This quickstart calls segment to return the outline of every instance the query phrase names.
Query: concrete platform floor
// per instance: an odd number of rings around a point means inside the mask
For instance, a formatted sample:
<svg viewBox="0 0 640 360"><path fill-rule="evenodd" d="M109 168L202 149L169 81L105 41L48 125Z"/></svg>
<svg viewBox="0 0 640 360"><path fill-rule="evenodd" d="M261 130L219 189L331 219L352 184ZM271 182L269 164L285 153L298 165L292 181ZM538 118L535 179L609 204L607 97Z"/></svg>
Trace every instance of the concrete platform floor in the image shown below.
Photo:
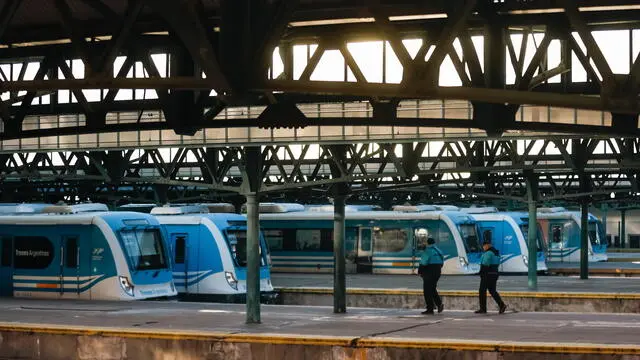
<svg viewBox="0 0 640 360"><path fill-rule="evenodd" d="M636 270L640 269L640 263L636 263L631 261L625 261L621 262L617 261L609 262L595 262L589 263L589 272L596 273L600 270L616 269L627 270ZM548 262L547 264L550 269L575 268L580 268L580 262ZM627 257L627 259L632 258L627 254L625 253L615 254L617 256Z"/></svg>
<svg viewBox="0 0 640 360"><path fill-rule="evenodd" d="M587 280L582 280L576 276L538 276L538 292L573 292L596 293L640 293L640 281L636 278L606 277L591 277ZM422 290L422 280L418 275L347 274L347 288L389 289L398 290L408 289L413 290ZM275 288L333 288L333 274L314 274L272 273L272 282ZM438 285L438 290L445 290L464 291L477 290L479 285L479 276L442 275ZM525 292L529 291L527 283L527 276L501 275L498 281L498 291L510 291Z"/></svg>
<svg viewBox="0 0 640 360"><path fill-rule="evenodd" d="M636 262L640 262L640 252L613 252L611 253L607 253L608 258L608 262L629 262L631 263Z"/></svg>
<svg viewBox="0 0 640 360"><path fill-rule="evenodd" d="M348 337L357 340L368 338L435 340L492 341L501 344L512 342L584 344L627 344L638 347L637 332L640 327L640 315L591 314L587 313L493 313L478 315L468 311L448 311L432 316L421 315L417 310L359 308L349 309L347 314L333 314L330 307L310 307L270 305L262 307L262 324L245 325L245 306L227 304L162 302L93 302L2 299L0 303L0 331L14 331L27 328L34 330L54 326L58 329L70 329L81 327L94 327L93 331L150 331L177 333L181 331L203 334L207 331L230 335L249 334L260 334L322 337Z"/></svg>

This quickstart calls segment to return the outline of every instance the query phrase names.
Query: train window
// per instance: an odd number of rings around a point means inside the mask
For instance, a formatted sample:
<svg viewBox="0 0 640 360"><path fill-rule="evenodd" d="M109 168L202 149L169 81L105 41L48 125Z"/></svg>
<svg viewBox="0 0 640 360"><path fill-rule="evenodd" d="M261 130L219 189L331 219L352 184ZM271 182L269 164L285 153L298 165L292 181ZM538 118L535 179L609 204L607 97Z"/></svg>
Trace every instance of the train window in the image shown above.
<svg viewBox="0 0 640 360"><path fill-rule="evenodd" d="M284 230L278 229L264 229L263 232L265 238L268 245L271 250L283 250L284 244Z"/></svg>
<svg viewBox="0 0 640 360"><path fill-rule="evenodd" d="M478 252L482 251L476 230L475 224L461 224L459 227L461 236L467 252Z"/></svg>
<svg viewBox="0 0 640 360"><path fill-rule="evenodd" d="M121 231L121 236L126 254L131 262L133 268L137 270L150 270L163 269L167 268L164 249L161 236L159 230L141 229L127 230Z"/></svg>
<svg viewBox="0 0 640 360"><path fill-rule="evenodd" d="M374 231L374 252L399 252L403 251L406 247L408 240L407 231L404 229L384 229L376 228Z"/></svg>
<svg viewBox="0 0 640 360"><path fill-rule="evenodd" d="M45 237L29 236L16 236L14 239L15 252L14 250L14 264L16 269L43 269L48 267L51 263L55 255L53 249L53 245L49 239Z"/></svg>
<svg viewBox="0 0 640 360"><path fill-rule="evenodd" d="M437 233L435 229L432 233L437 236L435 236L436 241L439 246L455 246L455 244L452 244L453 240L453 235L450 228L444 222L440 222L437 228Z"/></svg>
<svg viewBox="0 0 640 360"><path fill-rule="evenodd" d="M556 248L560 247L563 241L562 230L563 230L563 226L559 225L552 225L551 231L552 233L551 242L552 240L551 246L552 248Z"/></svg>
<svg viewBox="0 0 640 360"><path fill-rule="evenodd" d="M483 242L488 242L492 243L492 231L493 230L487 229L483 231Z"/></svg>
<svg viewBox="0 0 640 360"><path fill-rule="evenodd" d="M69 268L77 268L78 264L78 239L75 237L70 237L66 239L65 250L65 266Z"/></svg>
<svg viewBox="0 0 640 360"><path fill-rule="evenodd" d="M296 250L319 250L321 247L321 229L298 229L296 233Z"/></svg>
<svg viewBox="0 0 640 360"><path fill-rule="evenodd" d="M12 264L12 238L8 237L3 237L2 240L2 252L1 265L4 266L11 266Z"/></svg>
<svg viewBox="0 0 640 360"><path fill-rule="evenodd" d="M415 228L414 231L415 245L417 250L423 250L426 248L427 244L427 240L429 235L429 231L427 229L423 228Z"/></svg>
<svg viewBox="0 0 640 360"><path fill-rule="evenodd" d="M595 222L589 222L588 225L588 234L590 241L592 245L600 245L601 242L597 232L597 223Z"/></svg>
<svg viewBox="0 0 640 360"><path fill-rule="evenodd" d="M176 235L175 238L175 249L174 260L176 264L184 264L185 262L186 244L186 236L182 235Z"/></svg>

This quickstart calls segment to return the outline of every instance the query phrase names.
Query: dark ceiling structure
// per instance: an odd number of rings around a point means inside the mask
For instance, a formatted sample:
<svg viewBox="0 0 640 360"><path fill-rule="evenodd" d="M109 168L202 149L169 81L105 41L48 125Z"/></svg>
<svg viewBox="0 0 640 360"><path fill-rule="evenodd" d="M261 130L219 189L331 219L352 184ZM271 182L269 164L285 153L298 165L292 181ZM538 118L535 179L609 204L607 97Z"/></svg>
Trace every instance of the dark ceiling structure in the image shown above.
<svg viewBox="0 0 640 360"><path fill-rule="evenodd" d="M352 116L307 117L299 108L300 104L345 103L369 103L373 111L357 120L368 125L476 128L486 132L488 139L444 141L442 154L424 156L425 142L378 142L374 148L365 144L323 143L317 156L307 158L284 146L287 158L279 158L274 145L179 148L172 159L164 159L153 149L131 149L5 154L0 157L3 200L30 199L49 196L103 199L152 199L159 202L222 197L256 191L268 197L320 201L332 192L349 192L354 199L396 201L452 201L453 197L512 200L524 200L527 180L537 182L541 201L610 199L611 192L617 193L616 201L635 201L639 178L637 134L640 109L640 56L636 55L633 40L640 23L640 4L632 0L450 0L444 1L370 0L0 0L0 64L10 64L10 75L0 67L0 92L7 94L0 103L1 140L114 132L141 129L169 129L187 137L204 128L260 127L279 128L354 124ZM348 48L349 41L384 40L404 69L400 83L370 82ZM519 121L517 115L525 104L607 112L611 122L594 125L566 124L550 121ZM472 112L470 119L398 116L398 107L403 101L434 99L470 101ZM615 73L592 32L602 30L628 30L630 41L619 45L627 49L629 73ZM355 81L318 81L311 78L325 52L338 50ZM517 144L500 138L508 130L537 131L572 134L571 138L538 138L545 146L516 151ZM25 118L78 113L85 120L76 126L25 127ZM165 118L146 123L114 124L107 121L110 113L161 110ZM438 80L444 58L450 58L462 86L440 86ZM224 110L245 106L263 106L265 110L247 119L217 118ZM294 48L302 43L317 46L297 75L294 67ZM125 89L154 89L158 97L118 101L118 92ZM555 40L560 44L560 64L550 66L548 50ZM527 64L525 57L527 39L533 34L541 39ZM402 42L411 37L423 40L414 57ZM276 48L284 70L274 75L273 53ZM100 101L90 101L83 90L100 89ZM153 54L167 54L166 70L159 68ZM77 77L72 60L80 59L85 76ZM577 82L571 74L580 65L587 77ZM26 63L38 63L33 76L28 76ZM612 150L605 154L595 150L608 141ZM15 190L26 183L35 190L29 194ZM508 82L506 67L513 67L516 80ZM126 76L139 66L145 77ZM520 47L514 45L512 34L523 35ZM477 36L483 36L481 52L473 41ZM60 101L65 89L74 101ZM113 63L120 57L125 57L118 70ZM54 164L53 155L57 153L63 164ZM550 143L560 154L545 150Z"/></svg>

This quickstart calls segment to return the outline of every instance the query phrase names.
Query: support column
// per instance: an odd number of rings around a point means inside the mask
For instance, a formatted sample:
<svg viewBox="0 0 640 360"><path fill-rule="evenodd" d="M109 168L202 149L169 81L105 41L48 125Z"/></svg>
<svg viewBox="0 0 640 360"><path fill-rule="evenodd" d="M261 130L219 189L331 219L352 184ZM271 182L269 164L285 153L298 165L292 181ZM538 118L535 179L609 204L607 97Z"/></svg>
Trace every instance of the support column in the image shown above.
<svg viewBox="0 0 640 360"><path fill-rule="evenodd" d="M346 271L345 248L345 195L339 195L334 197L334 290L333 294L334 306L334 313L346 313Z"/></svg>
<svg viewBox="0 0 640 360"><path fill-rule="evenodd" d="M243 182L242 186L247 202L247 247L246 304L246 324L256 324L261 322L260 315L260 256L259 247L260 243L259 234L259 196L262 179L262 154L259 147L249 147L244 149L243 168Z"/></svg>
<svg viewBox="0 0 640 360"><path fill-rule="evenodd" d="M621 217L620 230L620 248L625 248L626 246L626 210L620 210Z"/></svg>
<svg viewBox="0 0 640 360"><path fill-rule="evenodd" d="M606 243L609 248L610 244L607 241L607 220L608 206L605 202L602 206L602 232L604 237L605 238L601 240Z"/></svg>
<svg viewBox="0 0 640 360"><path fill-rule="evenodd" d="M260 265L259 242L259 215L257 199L257 195L254 193L246 195L247 201L247 262L246 291L246 321L248 324L261 322L260 317L260 281L259 277Z"/></svg>
<svg viewBox="0 0 640 360"><path fill-rule="evenodd" d="M585 280L588 279L588 255L589 247L588 224L588 208L589 204L588 200L583 200L581 204L581 232L580 236L581 240L580 250L581 254L580 259L580 278Z"/></svg>
<svg viewBox="0 0 640 360"><path fill-rule="evenodd" d="M535 188L537 187L537 180L531 177L527 179L528 207L529 210L528 229L528 286L529 290L537 290L537 255L538 251L537 246L537 217L536 194Z"/></svg>

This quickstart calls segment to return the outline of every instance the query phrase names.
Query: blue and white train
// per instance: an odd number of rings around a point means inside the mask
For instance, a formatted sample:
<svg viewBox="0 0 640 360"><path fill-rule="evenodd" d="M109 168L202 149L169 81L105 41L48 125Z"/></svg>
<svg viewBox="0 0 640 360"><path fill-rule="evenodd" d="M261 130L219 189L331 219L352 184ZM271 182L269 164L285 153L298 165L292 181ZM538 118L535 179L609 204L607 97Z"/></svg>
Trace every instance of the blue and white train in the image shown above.
<svg viewBox="0 0 640 360"><path fill-rule="evenodd" d="M569 211L561 207L556 208L539 208L537 214L538 223L541 225L545 238L547 249L547 261L558 262L580 262L581 211ZM608 260L606 240L603 237L602 224L600 220L591 214L588 214L588 235L589 239L588 246L588 262L599 262Z"/></svg>
<svg viewBox="0 0 640 360"><path fill-rule="evenodd" d="M520 212L507 212L499 213L496 208L468 208L460 210L469 214L476 220L483 240L489 240L495 248L499 251L501 258L501 263L499 267L499 271L505 273L526 273L528 270L528 263L531 259L528 249L528 213ZM543 272L548 270L546 262L541 230L538 225L537 240L537 253L535 257L537 264L537 270Z"/></svg>
<svg viewBox="0 0 640 360"><path fill-rule="evenodd" d="M40 209L29 215L0 215L0 295L7 296L56 299L130 300L177 296L173 281L167 244L163 236L158 222L150 215L131 212L109 212L104 204L83 204L75 206L51 206Z"/></svg>
<svg viewBox="0 0 640 360"><path fill-rule="evenodd" d="M442 270L444 274L473 274L479 272L479 261L481 250L477 234L476 223L469 215L459 212L437 211L419 207L399 208L404 211L362 211L357 207L345 207L345 241L348 272L400 274L409 274L416 273L419 260L428 237L432 237L445 254L445 262ZM333 268L333 211L306 211L301 204L260 204L260 224L271 250L273 262L272 272L331 272Z"/></svg>
<svg viewBox="0 0 640 360"><path fill-rule="evenodd" d="M180 297L188 299L198 299L229 302L242 301L246 295L247 261L247 219L243 215L231 213L209 213L209 208L218 208L210 204L200 205L154 207L150 213L155 216L166 233L171 246L173 273L177 290ZM270 260L267 246L261 234L259 247L261 256L260 277L260 286L262 297L265 301L273 300L275 296L270 276Z"/></svg>

